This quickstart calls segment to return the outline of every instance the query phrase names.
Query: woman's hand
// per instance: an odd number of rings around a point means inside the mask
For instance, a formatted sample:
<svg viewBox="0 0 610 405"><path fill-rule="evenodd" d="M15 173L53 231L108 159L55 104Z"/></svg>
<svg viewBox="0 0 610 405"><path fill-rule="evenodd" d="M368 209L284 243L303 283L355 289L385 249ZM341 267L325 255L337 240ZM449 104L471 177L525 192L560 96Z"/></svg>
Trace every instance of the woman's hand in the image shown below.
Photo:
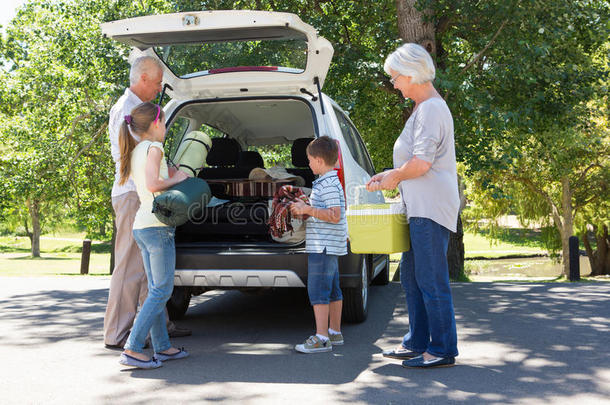
<svg viewBox="0 0 610 405"><path fill-rule="evenodd" d="M387 172L383 172L375 175L371 177L371 179L367 182L366 187L367 191L372 192L381 190L380 185L382 179L386 176Z"/></svg>
<svg viewBox="0 0 610 405"><path fill-rule="evenodd" d="M397 187L401 180L399 171L396 169L394 169L387 172L387 173L379 183L379 187L383 190L392 190Z"/></svg>
<svg viewBox="0 0 610 405"><path fill-rule="evenodd" d="M374 175L369 181L366 185L366 189L370 192L384 190L392 190L396 188L401 180L400 175L397 169L393 169L388 171L387 171Z"/></svg>
<svg viewBox="0 0 610 405"><path fill-rule="evenodd" d="M290 210L293 215L307 215L310 208L310 206L305 203L304 202L299 200L290 204Z"/></svg>

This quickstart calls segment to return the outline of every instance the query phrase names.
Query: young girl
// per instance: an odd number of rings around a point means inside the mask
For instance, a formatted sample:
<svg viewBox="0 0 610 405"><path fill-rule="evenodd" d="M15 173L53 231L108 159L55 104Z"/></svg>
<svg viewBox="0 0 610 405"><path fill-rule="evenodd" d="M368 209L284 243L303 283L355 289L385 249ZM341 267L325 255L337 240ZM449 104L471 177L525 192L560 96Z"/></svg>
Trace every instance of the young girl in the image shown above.
<svg viewBox="0 0 610 405"><path fill-rule="evenodd" d="M161 361L184 358L189 355L185 350L172 347L169 340L164 312L165 305L172 293L175 267L174 228L161 223L152 212L153 193L162 191L186 179L188 175L181 171L172 170L170 178L164 156L162 143L165 137L164 113L158 105L147 102L139 105L132 110L131 115L125 116L119 133L120 159L120 184L124 183L131 176L136 186L141 205L136 214L133 226L134 237L141 251L148 282L148 294L136 319L119 360L119 364L142 368L157 368L162 365ZM151 359L142 352L149 331L155 354ZM138 144L132 135L141 137Z"/></svg>

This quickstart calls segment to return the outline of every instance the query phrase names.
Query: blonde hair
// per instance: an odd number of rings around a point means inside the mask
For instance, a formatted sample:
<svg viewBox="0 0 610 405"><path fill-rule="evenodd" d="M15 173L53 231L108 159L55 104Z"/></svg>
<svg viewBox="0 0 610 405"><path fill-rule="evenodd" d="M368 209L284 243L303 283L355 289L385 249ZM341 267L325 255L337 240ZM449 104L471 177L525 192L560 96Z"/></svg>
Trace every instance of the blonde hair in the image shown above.
<svg viewBox="0 0 610 405"><path fill-rule="evenodd" d="M435 67L432 58L425 48L415 43L407 43L397 49L387 57L384 65L384 69L387 74L391 75L390 69L404 76L411 76L413 84L422 84L434 80L435 76Z"/></svg>
<svg viewBox="0 0 610 405"><path fill-rule="evenodd" d="M119 135L120 165L120 175L119 184L124 184L130 176L131 154L137 143L131 133L139 135L145 133L156 119L160 120L164 119L164 113L158 105L148 102L137 105L132 111L130 115L125 116L120 128Z"/></svg>

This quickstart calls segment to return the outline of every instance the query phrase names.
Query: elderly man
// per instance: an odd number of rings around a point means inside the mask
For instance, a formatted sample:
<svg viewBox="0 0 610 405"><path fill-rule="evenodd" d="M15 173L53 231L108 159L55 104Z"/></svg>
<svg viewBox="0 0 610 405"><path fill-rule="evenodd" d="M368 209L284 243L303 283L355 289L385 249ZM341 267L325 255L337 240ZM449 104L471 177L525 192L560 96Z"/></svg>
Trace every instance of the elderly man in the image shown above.
<svg viewBox="0 0 610 405"><path fill-rule="evenodd" d="M132 109L143 102L152 101L161 90L163 73L162 66L158 60L148 55L135 60L130 71L130 86L111 109L109 123L109 133L112 156L116 167L114 184L112 190L112 203L116 217L115 266L111 280L107 306L104 321L104 341L107 348L118 349L124 346L136 315L138 303L142 304L147 295L147 281L140 251L132 235L132 228L135 216L140 204L135 185L131 179L123 185L119 185L119 160L120 154L118 140L120 126L125 116L130 114ZM168 319L168 332L171 337L187 336L191 334L190 330L177 327Z"/></svg>

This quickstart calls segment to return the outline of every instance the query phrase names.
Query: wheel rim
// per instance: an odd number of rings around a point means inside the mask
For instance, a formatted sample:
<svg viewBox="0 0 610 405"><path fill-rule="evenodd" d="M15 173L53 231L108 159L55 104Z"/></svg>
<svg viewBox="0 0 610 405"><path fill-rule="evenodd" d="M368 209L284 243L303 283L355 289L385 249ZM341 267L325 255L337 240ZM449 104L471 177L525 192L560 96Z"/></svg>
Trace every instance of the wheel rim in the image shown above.
<svg viewBox="0 0 610 405"><path fill-rule="evenodd" d="M361 275L362 281L361 293L362 297L363 309L367 309L368 291L368 271L366 261L366 257L364 257L362 261Z"/></svg>

